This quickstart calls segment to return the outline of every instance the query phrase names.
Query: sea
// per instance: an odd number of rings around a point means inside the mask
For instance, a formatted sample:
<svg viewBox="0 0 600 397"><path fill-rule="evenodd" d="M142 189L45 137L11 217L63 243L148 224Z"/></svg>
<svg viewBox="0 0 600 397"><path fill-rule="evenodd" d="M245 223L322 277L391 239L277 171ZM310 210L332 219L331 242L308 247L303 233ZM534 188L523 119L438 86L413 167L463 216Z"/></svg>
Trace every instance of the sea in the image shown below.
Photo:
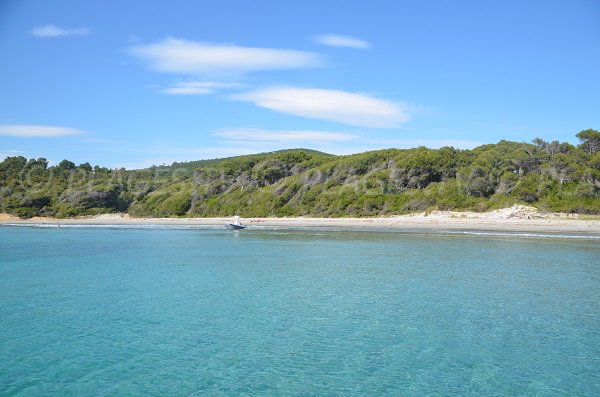
<svg viewBox="0 0 600 397"><path fill-rule="evenodd" d="M242 231L228 231L223 227L129 226L0 226L0 396L600 396L600 235L573 234L398 230L394 231L339 230L327 228L271 228L254 226Z"/></svg>

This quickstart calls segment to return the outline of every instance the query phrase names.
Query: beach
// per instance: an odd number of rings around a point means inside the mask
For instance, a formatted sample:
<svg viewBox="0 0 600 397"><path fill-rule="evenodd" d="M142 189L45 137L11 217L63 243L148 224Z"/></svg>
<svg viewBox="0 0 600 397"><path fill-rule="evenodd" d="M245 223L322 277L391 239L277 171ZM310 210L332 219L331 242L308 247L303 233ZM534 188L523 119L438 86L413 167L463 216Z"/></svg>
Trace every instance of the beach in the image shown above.
<svg viewBox="0 0 600 397"><path fill-rule="evenodd" d="M587 217L583 219L578 214L543 213L531 207L517 205L512 207L484 213L474 212L437 211L385 217L363 218L328 218L306 217L240 217L241 222L248 227L318 227L342 229L371 229L375 230L396 229L467 230L527 232L547 232L558 233L563 232L600 234L600 218ZM123 214L109 214L63 219L40 217L22 219L6 214L0 214L0 224L37 225L149 225L196 226L215 226L224 225L232 221L232 217L190 218L138 218Z"/></svg>

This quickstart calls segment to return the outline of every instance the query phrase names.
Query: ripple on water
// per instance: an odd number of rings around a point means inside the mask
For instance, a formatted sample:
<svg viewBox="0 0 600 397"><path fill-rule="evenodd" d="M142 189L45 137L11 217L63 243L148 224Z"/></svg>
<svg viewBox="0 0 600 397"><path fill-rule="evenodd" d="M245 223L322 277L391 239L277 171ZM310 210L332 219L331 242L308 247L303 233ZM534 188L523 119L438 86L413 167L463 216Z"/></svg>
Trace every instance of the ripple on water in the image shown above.
<svg viewBox="0 0 600 397"><path fill-rule="evenodd" d="M534 236L415 233L390 233L313 230L257 230L235 234L220 230L160 228L0 228L0 394L25 396L30 395L408 395L600 395L600 320L600 265L600 248L594 240Z"/></svg>

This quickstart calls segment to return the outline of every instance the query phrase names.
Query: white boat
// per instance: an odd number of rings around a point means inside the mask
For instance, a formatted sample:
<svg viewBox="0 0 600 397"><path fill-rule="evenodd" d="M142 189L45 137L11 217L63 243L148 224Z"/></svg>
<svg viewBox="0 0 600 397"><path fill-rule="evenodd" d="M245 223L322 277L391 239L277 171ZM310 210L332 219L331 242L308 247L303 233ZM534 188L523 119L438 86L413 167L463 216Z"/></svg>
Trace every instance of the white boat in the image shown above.
<svg viewBox="0 0 600 397"><path fill-rule="evenodd" d="M237 230L244 229L245 229L246 225L245 227L239 220L239 216L235 216L233 222L225 225L227 229Z"/></svg>

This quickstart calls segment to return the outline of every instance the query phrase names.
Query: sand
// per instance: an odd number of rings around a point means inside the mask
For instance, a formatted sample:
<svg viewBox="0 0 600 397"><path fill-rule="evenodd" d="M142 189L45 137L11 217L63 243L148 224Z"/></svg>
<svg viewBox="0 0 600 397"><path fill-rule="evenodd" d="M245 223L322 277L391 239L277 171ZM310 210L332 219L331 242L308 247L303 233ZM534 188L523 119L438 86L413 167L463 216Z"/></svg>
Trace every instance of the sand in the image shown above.
<svg viewBox="0 0 600 397"><path fill-rule="evenodd" d="M582 219L579 215L555 213L541 213L536 208L516 205L512 207L485 213L444 211L396 216L369 218L322 218L300 217L268 218L240 218L241 222L250 228L257 226L303 227L323 227L349 229L373 229L377 230L394 229L421 229L507 231L573 233L600 234L600 218L592 219ZM191 226L212 225L224 225L232 221L232 217L222 218L135 218L125 214L107 214L95 216L61 219L37 217L29 219L20 219L7 214L0 214L0 224L17 224L26 225L30 224L63 225L187 225Z"/></svg>
<svg viewBox="0 0 600 397"><path fill-rule="evenodd" d="M9 222L19 221L19 218L9 214L4 213L0 213L0 223L4 223Z"/></svg>

